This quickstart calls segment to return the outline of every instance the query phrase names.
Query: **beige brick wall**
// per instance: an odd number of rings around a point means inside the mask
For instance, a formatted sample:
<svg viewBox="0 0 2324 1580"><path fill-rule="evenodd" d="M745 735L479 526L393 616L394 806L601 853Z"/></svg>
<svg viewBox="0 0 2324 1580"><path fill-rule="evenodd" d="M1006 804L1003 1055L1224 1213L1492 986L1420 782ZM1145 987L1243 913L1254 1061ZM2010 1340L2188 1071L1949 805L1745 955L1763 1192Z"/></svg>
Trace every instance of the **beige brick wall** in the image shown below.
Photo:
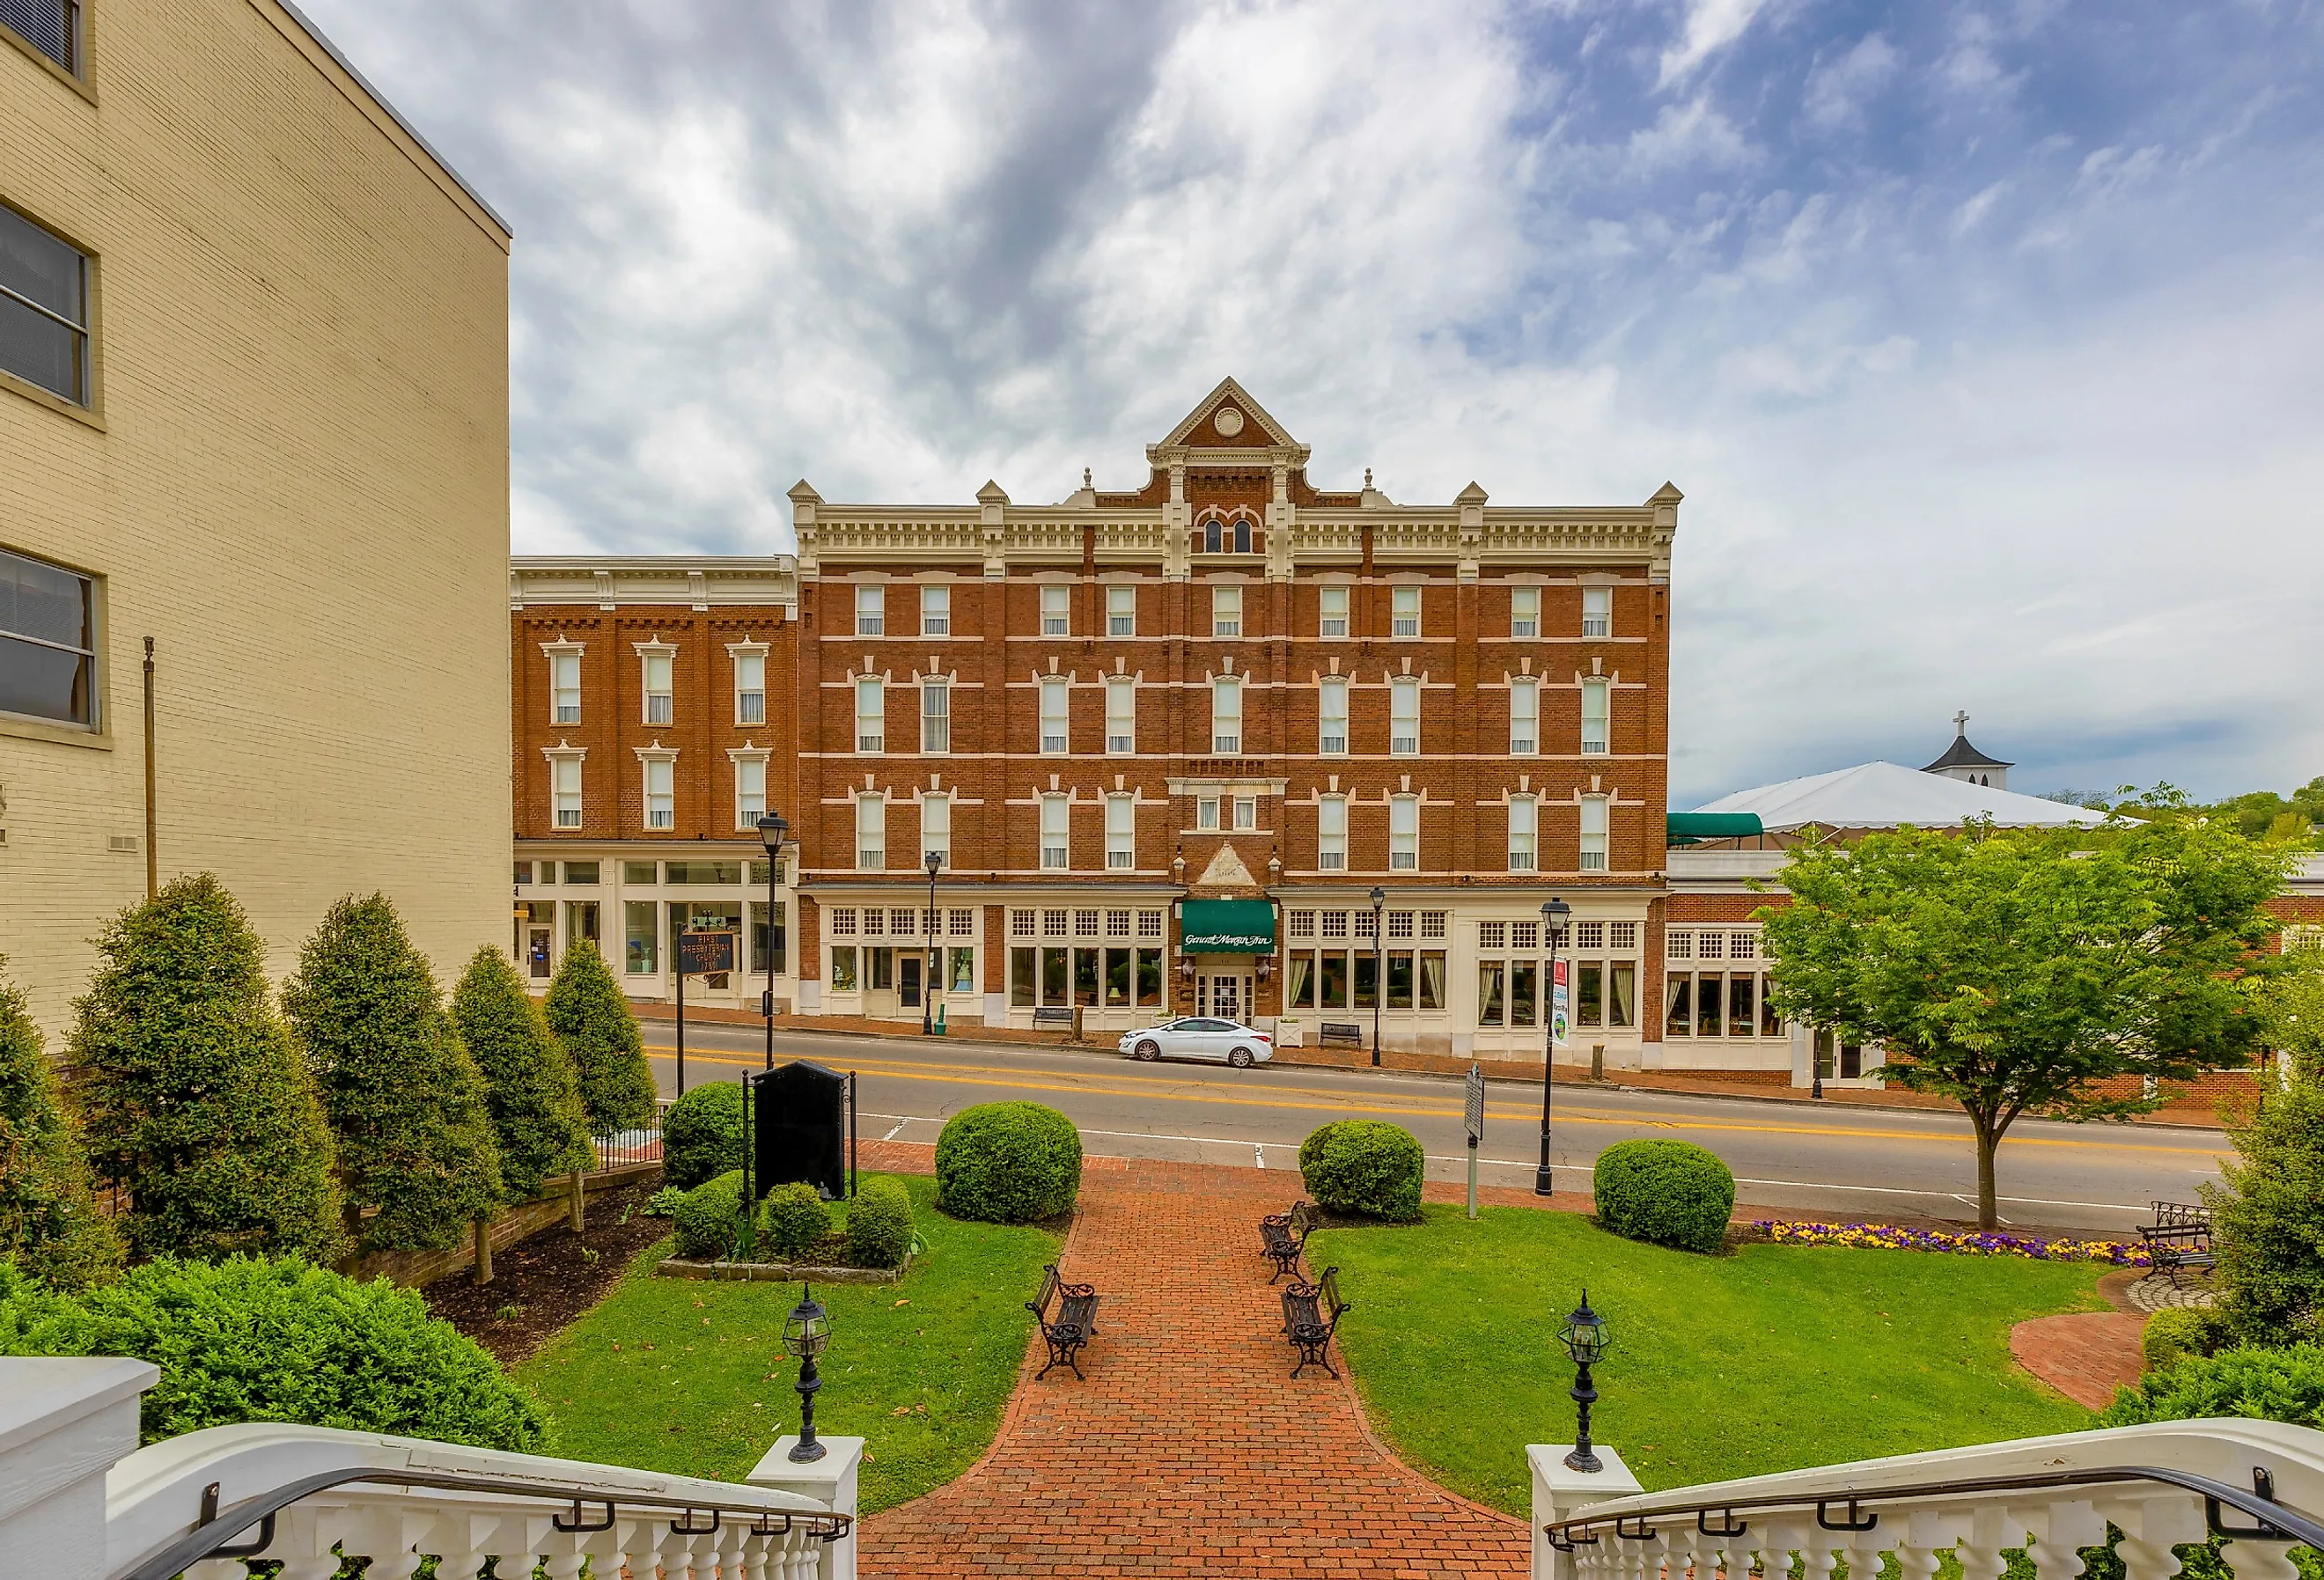
<svg viewBox="0 0 2324 1580"><path fill-rule="evenodd" d="M101 698L109 728L78 745L0 725L0 947L53 1039L95 960L88 940L109 915L143 894L140 647L158 642L160 873L214 869L251 910L279 976L332 898L353 890L385 889L443 973L508 931L507 236L272 0L105 0L94 12L86 97L13 47L0 47L0 198L97 257L97 408L86 421L10 387L0 391L0 546L69 563L106 579Z"/></svg>

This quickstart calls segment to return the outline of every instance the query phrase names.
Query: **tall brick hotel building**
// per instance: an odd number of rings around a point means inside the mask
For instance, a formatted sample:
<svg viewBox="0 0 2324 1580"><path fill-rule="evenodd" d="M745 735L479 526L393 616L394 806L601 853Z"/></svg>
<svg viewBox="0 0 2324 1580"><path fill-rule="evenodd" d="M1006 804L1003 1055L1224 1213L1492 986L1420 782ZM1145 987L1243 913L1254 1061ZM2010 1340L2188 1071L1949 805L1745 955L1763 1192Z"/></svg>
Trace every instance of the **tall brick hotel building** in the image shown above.
<svg viewBox="0 0 2324 1580"><path fill-rule="evenodd" d="M1466 1057L1539 1059L1547 993L1539 906L1554 893L1574 906L1575 1046L1604 1043L1609 1063L1788 1067L1788 1034L1764 1019L1749 928L1718 938L1729 1022L1701 1053L1662 1045L1670 569L1681 494L1667 485L1637 505L1498 506L1473 483L1446 504L1399 504L1371 486L1333 492L1310 480L1310 452L1230 379L1148 451L1144 485L1026 506L990 483L964 506L843 505L795 487L796 559L518 559L512 568L518 948L539 977L577 942L602 947L634 997L669 999L674 931L728 928L747 937L747 970L687 983L688 1001L754 1006L762 987L795 1013L919 1019L928 994L951 1020L1031 1027L1038 1010L1078 1007L1092 1031L1197 1010L1274 1024L1287 1041L1378 1018L1387 1047ZM752 826L768 805L789 818L797 844L773 876Z"/></svg>

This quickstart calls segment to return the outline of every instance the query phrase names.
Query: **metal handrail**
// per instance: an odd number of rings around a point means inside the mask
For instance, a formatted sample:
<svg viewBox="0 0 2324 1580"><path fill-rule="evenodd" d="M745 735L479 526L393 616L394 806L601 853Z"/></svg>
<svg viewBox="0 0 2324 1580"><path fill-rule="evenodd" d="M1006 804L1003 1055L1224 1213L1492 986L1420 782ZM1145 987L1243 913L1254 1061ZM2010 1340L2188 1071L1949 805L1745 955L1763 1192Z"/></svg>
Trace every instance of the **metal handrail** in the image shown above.
<svg viewBox="0 0 2324 1580"><path fill-rule="evenodd" d="M1652 1519L1692 1515L1703 1533L1732 1538L1748 1528L1733 1520L1736 1511L1814 1510L1825 1529L1868 1529L1877 1523L1877 1512L1865 1524L1853 1521L1857 1506L1975 1493L2078 1487L2113 1483L2148 1482L2172 1486L2204 1496L2208 1527L2214 1535L2246 1540L2298 1542L2324 1549L2324 1525L2274 1501L2273 1478L2264 1468L2254 1471L2255 1487L2243 1489L2195 1474L2156 1466L2120 1466L1924 1483L1891 1488L1842 1490L1831 1494L1789 1493L1673 1501L1592 1517L1586 1515L1545 1524L1542 1529L1561 1550L1598 1541L1597 1530L1611 1523L1618 1539L1649 1539L1655 1534L1646 1523ZM1825 1523L1822 1511L1845 1499L1851 1520L1843 1526ZM2219 1513L2224 1504L2257 1520L2252 1527L2227 1527ZM1726 1531L1711 1532L1705 1522L1710 1512L1721 1512ZM1637 1520L1637 1531L1621 1529Z"/></svg>
<svg viewBox="0 0 2324 1580"><path fill-rule="evenodd" d="M682 1531L698 1511L713 1515L712 1530L722 1515L749 1521L752 1534L779 1536L801 1529L827 1543L837 1541L850 1531L854 1518L845 1513L770 1510L641 1492L624 1492L615 1498L599 1498L515 1478L453 1472L401 1471L374 1466L339 1468L295 1480L214 1512L206 1497L203 1520L195 1529L120 1571L114 1580L171 1580L198 1560L223 1556L259 1557L270 1542L276 1514L315 1492L356 1483L483 1493L503 1493L572 1505L576 1523L559 1529L598 1529L612 1525L616 1504L679 1511L681 1521L672 1521L672 1530ZM582 1525L579 1513L584 1503L606 1511L604 1525ZM239 1545L233 1540L255 1524L262 1528L257 1542ZM782 1530L765 1529L767 1522L779 1515L786 1520Z"/></svg>

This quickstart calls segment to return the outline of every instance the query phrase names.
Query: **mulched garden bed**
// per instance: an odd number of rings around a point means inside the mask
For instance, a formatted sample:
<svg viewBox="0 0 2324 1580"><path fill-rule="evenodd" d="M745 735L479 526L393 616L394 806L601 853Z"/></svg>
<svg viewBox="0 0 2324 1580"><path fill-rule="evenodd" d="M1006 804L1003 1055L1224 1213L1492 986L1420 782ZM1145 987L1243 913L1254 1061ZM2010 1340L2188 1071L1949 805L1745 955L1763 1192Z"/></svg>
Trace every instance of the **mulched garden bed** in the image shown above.
<svg viewBox="0 0 2324 1580"><path fill-rule="evenodd" d="M584 1233L576 1236L563 1223L493 1253L493 1281L478 1287L466 1270L426 1286L422 1291L431 1311L480 1344L505 1366L522 1361L601 1300L622 1278L635 1256L669 1233L669 1219L647 1216L641 1210L659 1184L648 1182L592 1196L586 1204ZM583 1252L597 1252L593 1263Z"/></svg>

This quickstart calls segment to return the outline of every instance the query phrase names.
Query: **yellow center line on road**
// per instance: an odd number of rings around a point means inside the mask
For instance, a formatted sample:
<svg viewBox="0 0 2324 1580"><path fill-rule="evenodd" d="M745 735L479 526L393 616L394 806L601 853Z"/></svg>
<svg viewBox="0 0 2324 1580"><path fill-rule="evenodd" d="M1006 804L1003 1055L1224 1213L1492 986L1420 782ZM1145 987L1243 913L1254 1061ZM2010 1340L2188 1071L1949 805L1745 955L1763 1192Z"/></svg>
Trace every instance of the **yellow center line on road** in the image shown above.
<svg viewBox="0 0 2324 1580"><path fill-rule="evenodd" d="M1018 1090L1147 1098L1222 1106L1429 1118L1459 1118L1464 1111L1453 1106L1427 1106L1424 1098L1395 1103L1358 1103L1325 1088L1283 1086L1268 1088L1266 1095L1217 1095L1154 1088L1184 1085L1176 1077L1070 1074L1066 1080L1034 1081L1003 1067L948 1063L904 1063L873 1059L850 1060L851 1067L896 1079ZM1956 1146L1965 1138L1950 1134L1854 1127L1653 1118L1562 1106L1555 1115L1560 1122L1662 1130L1904 1141ZM2022 1136L2008 1138L2011 1145L2120 1150L2122 1142ZM761 1060L703 1050L688 1056L698 1062L739 1067L755 1067ZM2158 1145L2139 1147L2138 1150L2215 1157L2226 1149ZM1530 1106L1495 1105L1488 1110L1513 1119L1531 1113ZM1287 1093L1333 1098L1327 1102L1290 1102L1277 1095ZM650 1052L674 1055L675 1044L647 1043Z"/></svg>

